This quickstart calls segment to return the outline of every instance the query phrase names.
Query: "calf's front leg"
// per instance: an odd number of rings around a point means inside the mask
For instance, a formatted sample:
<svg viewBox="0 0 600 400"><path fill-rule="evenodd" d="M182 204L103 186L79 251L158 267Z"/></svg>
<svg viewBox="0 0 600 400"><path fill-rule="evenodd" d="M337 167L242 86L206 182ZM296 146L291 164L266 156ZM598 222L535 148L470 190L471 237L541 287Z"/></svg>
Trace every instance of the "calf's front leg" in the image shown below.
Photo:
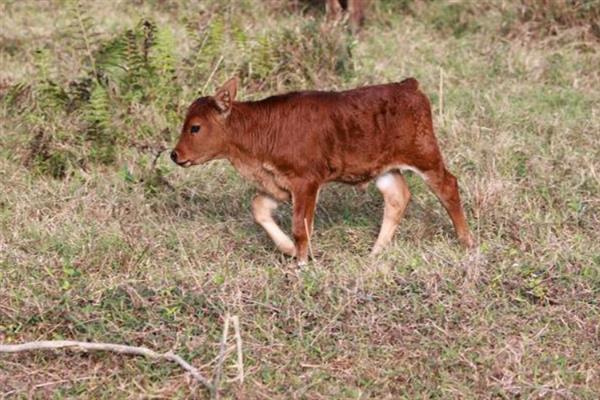
<svg viewBox="0 0 600 400"><path fill-rule="evenodd" d="M285 254L293 257L296 253L294 244L290 238L282 231L273 218L272 214L278 205L277 201L265 194L259 194L252 200L252 211L255 221L262 226L278 248Z"/></svg>
<svg viewBox="0 0 600 400"><path fill-rule="evenodd" d="M319 188L317 184L310 184L304 183L295 187L293 191L293 207L292 228L295 246L297 262L299 266L305 265L308 260L308 254L310 237L312 233L314 216Z"/></svg>

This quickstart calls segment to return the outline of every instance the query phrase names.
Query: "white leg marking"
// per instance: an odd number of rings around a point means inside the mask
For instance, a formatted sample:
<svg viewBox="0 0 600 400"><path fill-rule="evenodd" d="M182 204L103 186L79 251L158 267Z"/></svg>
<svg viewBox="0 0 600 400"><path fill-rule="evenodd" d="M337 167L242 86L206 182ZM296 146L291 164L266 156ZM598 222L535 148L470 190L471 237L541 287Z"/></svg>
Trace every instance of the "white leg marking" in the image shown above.
<svg viewBox="0 0 600 400"><path fill-rule="evenodd" d="M252 209L253 215L257 223L261 225L274 242L277 247L285 254L292 256L295 256L295 246L293 242L281 229L274 220L271 213L279 206L275 200L265 195L259 194L254 199L252 203Z"/></svg>
<svg viewBox="0 0 600 400"><path fill-rule="evenodd" d="M379 190L383 192L388 191L393 188L396 184L396 180L394 174L391 172L389 172L379 176L376 180L376 185Z"/></svg>

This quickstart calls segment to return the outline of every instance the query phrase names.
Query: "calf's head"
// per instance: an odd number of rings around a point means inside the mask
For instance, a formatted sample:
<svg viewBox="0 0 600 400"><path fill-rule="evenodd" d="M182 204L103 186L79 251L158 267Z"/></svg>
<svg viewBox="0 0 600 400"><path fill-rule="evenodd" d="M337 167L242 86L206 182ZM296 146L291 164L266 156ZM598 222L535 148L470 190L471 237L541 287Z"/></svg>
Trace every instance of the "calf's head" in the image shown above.
<svg viewBox="0 0 600 400"><path fill-rule="evenodd" d="M237 90L237 78L232 78L223 85L213 96L201 97L194 101L189 108L182 129L180 137L176 146L171 153L171 159L177 164L183 167L201 164L211 160L223 157L227 150L229 132L227 128L227 119L231 111Z"/></svg>

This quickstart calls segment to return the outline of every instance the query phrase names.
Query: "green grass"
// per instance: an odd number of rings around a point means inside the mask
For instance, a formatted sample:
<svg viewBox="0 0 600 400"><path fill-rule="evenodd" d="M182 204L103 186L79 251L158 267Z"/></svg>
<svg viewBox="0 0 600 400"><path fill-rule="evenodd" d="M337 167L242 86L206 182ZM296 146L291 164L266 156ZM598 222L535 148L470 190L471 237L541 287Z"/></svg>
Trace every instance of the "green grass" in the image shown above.
<svg viewBox="0 0 600 400"><path fill-rule="evenodd" d="M245 373L244 385L237 383L234 352L225 361L222 398L340 399L555 398L595 399L600 391L600 75L600 43L595 32L598 1L583 2L577 12L558 0L543 8L528 0L510 6L505 2L378 2L371 6L364 30L355 38L342 27L326 26L320 7L293 8L288 2L269 0L208 1L189 7L177 1L123 2L111 7L104 2L6 2L0 6L0 321L0 343L47 339L109 341L177 352L209 376L214 372L226 313L240 317ZM459 177L462 195L479 248L469 255L459 247L446 212L417 176L407 175L413 198L390 249L376 260L367 258L382 217L382 200L374 186L364 193L344 185L330 185L320 197L313 241L316 259L302 270L276 251L267 236L251 219L249 203L255 190L222 161L187 170L177 168L161 152L174 144L187 105L202 90L209 92L234 73L242 78L241 99L254 99L293 89L339 89L415 76L432 100L437 134L451 171ZM20 398L205 398L208 393L192 384L175 365L109 354L64 352L0 355L0 396ZM282 206L276 214L289 232L290 206Z"/></svg>

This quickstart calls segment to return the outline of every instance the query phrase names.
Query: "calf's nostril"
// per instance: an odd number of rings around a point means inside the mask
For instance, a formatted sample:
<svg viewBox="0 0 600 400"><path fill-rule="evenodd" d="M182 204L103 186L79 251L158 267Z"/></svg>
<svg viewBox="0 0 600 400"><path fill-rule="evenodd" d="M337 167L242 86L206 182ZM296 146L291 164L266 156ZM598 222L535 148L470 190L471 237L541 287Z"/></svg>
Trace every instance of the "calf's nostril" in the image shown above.
<svg viewBox="0 0 600 400"><path fill-rule="evenodd" d="M170 154L170 157L173 162L177 163L177 153L174 149Z"/></svg>

